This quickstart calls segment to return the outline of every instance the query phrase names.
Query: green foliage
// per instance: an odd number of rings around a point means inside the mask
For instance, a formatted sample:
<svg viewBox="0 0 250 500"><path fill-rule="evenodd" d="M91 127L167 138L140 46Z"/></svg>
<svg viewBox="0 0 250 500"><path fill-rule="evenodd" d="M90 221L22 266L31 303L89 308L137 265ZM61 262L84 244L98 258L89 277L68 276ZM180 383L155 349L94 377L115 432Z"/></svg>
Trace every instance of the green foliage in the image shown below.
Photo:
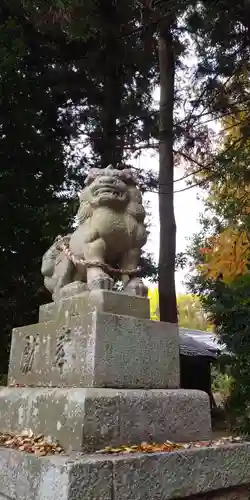
<svg viewBox="0 0 250 500"><path fill-rule="evenodd" d="M149 281L153 282L157 282L158 274L158 268L151 255L147 253L143 252L139 264L141 268L141 273L142 277L146 277Z"/></svg>
<svg viewBox="0 0 250 500"><path fill-rule="evenodd" d="M132 37L122 36L124 25L133 30L140 21L141 11L137 3L111 2L107 10L101 2L54 2L39 1L35 2L2 0L0 7L0 148L1 167L0 178L1 227L0 312L1 339L0 372L6 372L11 329L15 326L36 322L39 304L51 299L44 291L40 269L41 257L58 233L65 233L71 227L73 214L75 210L75 192L81 185L87 169L93 165L104 166L110 163L119 166L135 152L138 142L145 144L156 121L151 96L152 89L157 79L155 41L150 30ZM154 276L157 269L146 254L143 261L146 273ZM151 183L152 177L140 174L140 182L144 188Z"/></svg>
<svg viewBox="0 0 250 500"><path fill-rule="evenodd" d="M228 351L233 354L231 367L232 385L228 379L232 395L227 400L227 409L230 413L231 424L245 434L250 434L249 406L250 402L250 329L249 325L250 315L250 277L248 273L240 275L228 284L223 281L223 275L213 278L208 278L197 271L189 278L189 286L191 291L199 295L202 304L215 328L222 343L226 344ZM212 185L209 193L215 197L215 216L203 221L204 228L200 235L196 235L189 250L192 264L198 264L203 262L204 257L200 250L202 246L206 246L208 237L212 234L220 234L224 227L229 227L231 220L231 215L227 219L226 214L231 214L232 202L230 198L223 198L224 206L222 215L219 207L223 205L220 195L220 190L214 190ZM246 230L249 235L248 216L241 214L241 231ZM211 197L208 205L211 207ZM230 207L227 211L227 202Z"/></svg>
<svg viewBox="0 0 250 500"><path fill-rule="evenodd" d="M221 397L224 408L227 404L232 393L233 381L233 380L232 376L226 373L222 373L217 371L215 375L214 373L212 384L212 389L213 393L219 393Z"/></svg>
<svg viewBox="0 0 250 500"><path fill-rule="evenodd" d="M239 427L243 433L250 434L249 408L250 398L250 373L249 369L250 359L249 302L250 284L248 254L244 250L249 248L248 242L250 233L249 202L249 69L249 30L246 14L247 6L223 1L217 5L204 1L199 15L202 27L206 22L210 29L201 37L201 31L197 33L197 43L200 43L198 51L202 65L201 86L205 92L203 96L211 115L215 117L221 117L222 133L211 167L212 175L197 172L196 179L206 178L206 213L201 221L202 227L200 234L195 235L188 251L187 259L195 270L189 278L190 291L199 295L201 301L221 340L233 354L231 372L233 381L227 379L232 391L227 403L230 408L230 413L234 415L233 423L235 427ZM208 262L202 249L207 249L211 241L215 242L217 257L224 262L224 268L220 265L215 269L215 261ZM240 272L232 273L232 279L225 283L223 272L226 266L229 274L233 256L240 265L236 267ZM226 240L220 236L232 234L234 230L241 237L236 241L241 241L240 249L230 237L227 249ZM199 264L213 264L212 273L205 275L200 271ZM211 83L211 100L206 92L206 85L210 77Z"/></svg>
<svg viewBox="0 0 250 500"><path fill-rule="evenodd" d="M117 167L130 158L132 153L136 153L138 144L142 146L148 143L152 130L157 128L156 111L152 102L152 91L158 78L156 44L152 30L137 30L148 11L142 12L140 3L131 1L125 3L121 0L114 2L98 2L94 0L86 2L70 1L52 2L50 10L45 0L38 0L35 2L23 1L25 17L42 38L52 45L55 55L68 72L65 81L66 90L74 111L74 118L79 134L82 130L80 154L75 150L74 162L79 162L79 167L85 167L86 163L104 167L110 164ZM133 35L128 36L123 32L127 30ZM86 147L89 151L86 157Z"/></svg>
<svg viewBox="0 0 250 500"><path fill-rule="evenodd" d="M41 257L58 232L65 232L71 224L72 215L69 193L65 190L67 177L64 156L64 148L69 138L67 125L58 110L63 104L65 98L58 91L54 72L50 66L52 55L47 47L39 44L37 39L25 30L17 16L10 16L7 4L2 2L0 8L0 150L1 167L0 178L1 229L0 250L1 257L0 278L0 314L1 340L0 369L4 374L7 368L10 332L13 326L36 322L38 305L48 298L41 287L40 266Z"/></svg>
<svg viewBox="0 0 250 500"><path fill-rule="evenodd" d="M224 432L232 434L232 432L238 434L238 429L235 428L235 423L236 419L231 407L231 398L233 389L234 381L232 376L230 372L225 371L221 371L221 365L217 366L212 366L212 390L216 402L216 406L212 412L212 423L213 429L224 433Z"/></svg>
<svg viewBox="0 0 250 500"><path fill-rule="evenodd" d="M232 353L230 364L230 374L220 374L214 382L214 390L218 390L222 394L228 419L232 428L238 432L248 435L250 435L249 407L250 401L250 309L250 279L249 275L242 276L236 279L229 285L220 280L205 279L201 274L197 273L189 279L189 289L199 295L202 304L221 342L227 346L227 350Z"/></svg>
<svg viewBox="0 0 250 500"><path fill-rule="evenodd" d="M231 410L235 416L235 422L242 432L250 434L249 406L250 400L250 344L249 340L250 336L250 279L248 275L238 280L230 287L218 283L216 288L205 300L206 305L209 309L213 319L217 326L218 333L222 341L225 342L228 348L235 356L232 361L231 372L234 381L232 385L232 391L230 399L230 406Z"/></svg>

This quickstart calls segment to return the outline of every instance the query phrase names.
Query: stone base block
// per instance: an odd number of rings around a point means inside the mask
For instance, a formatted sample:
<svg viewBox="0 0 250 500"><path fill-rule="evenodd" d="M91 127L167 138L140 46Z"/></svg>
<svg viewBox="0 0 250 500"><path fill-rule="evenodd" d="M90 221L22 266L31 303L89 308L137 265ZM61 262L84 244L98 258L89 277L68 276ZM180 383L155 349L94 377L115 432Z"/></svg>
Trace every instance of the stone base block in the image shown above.
<svg viewBox="0 0 250 500"><path fill-rule="evenodd" d="M179 388L180 375L179 370L179 338L177 325L170 324L103 312L96 310L85 315L67 316L65 311L60 321L50 321L19 328L13 330L9 369L9 385L20 384L31 386L74 387L158 388Z"/></svg>
<svg viewBox="0 0 250 500"><path fill-rule="evenodd" d="M41 433L55 437L65 449L91 451L99 449L109 445L115 445L138 443L145 441L163 442L167 440L178 442L202 440L211 438L211 424L208 395L200 391L174 390L152 390L148 391L138 390L86 389L62 389L0 388L0 431L5 432L19 432L25 429L30 429L37 434Z"/></svg>
<svg viewBox="0 0 250 500"><path fill-rule="evenodd" d="M250 493L250 445L245 443L213 448L193 449L169 453L146 455L101 456L95 455L74 455L62 457L48 457L40 458L13 450L0 449L0 468L1 472L0 495L0 500L81 500L85 499L98 500L171 500L180 498L209 500L248 500Z"/></svg>
<svg viewBox="0 0 250 500"><path fill-rule="evenodd" d="M62 322L62 323L70 317L76 316L80 316L84 317L87 314L96 310L113 314L127 315L132 317L150 319L149 299L137 296L133 296L123 293L104 290L93 290L81 294L41 306L39 312L39 322L44 322L54 320Z"/></svg>

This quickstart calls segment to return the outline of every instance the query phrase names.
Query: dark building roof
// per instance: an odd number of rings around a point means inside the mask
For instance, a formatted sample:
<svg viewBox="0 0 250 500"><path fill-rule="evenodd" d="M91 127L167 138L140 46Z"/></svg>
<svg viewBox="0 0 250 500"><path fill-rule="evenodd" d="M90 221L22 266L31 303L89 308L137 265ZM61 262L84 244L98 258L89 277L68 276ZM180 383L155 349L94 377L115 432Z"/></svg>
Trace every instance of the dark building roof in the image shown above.
<svg viewBox="0 0 250 500"><path fill-rule="evenodd" d="M230 356L232 355L228 350L225 344L220 343L218 339L217 335L211 332L190 329L180 327L182 328L179 328L180 333L190 337L194 340L200 342L198 343L202 342L206 347L208 349L214 353L218 355L223 355Z"/></svg>
<svg viewBox="0 0 250 500"><path fill-rule="evenodd" d="M181 333L183 333L191 337L195 340L200 341L207 345L208 348L217 351L223 352L226 350L226 346L223 344L219 343L217 336L214 333L205 331L189 329L190 328L180 328Z"/></svg>
<svg viewBox="0 0 250 500"><path fill-rule="evenodd" d="M179 328L180 348L180 354L184 356L201 357L208 358L212 360L217 358L217 355L219 351L219 348L217 344L212 345L206 344L203 340L205 332L199 332L204 335L201 337L203 339L198 338L194 338L191 334L192 330L187 329L183 328Z"/></svg>

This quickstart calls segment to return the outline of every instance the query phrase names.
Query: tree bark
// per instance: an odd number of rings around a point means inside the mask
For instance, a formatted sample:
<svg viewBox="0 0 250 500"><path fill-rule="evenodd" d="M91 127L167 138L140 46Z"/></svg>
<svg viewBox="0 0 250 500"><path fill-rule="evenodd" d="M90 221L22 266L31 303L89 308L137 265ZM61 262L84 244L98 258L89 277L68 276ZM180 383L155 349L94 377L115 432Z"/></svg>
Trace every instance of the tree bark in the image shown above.
<svg viewBox="0 0 250 500"><path fill-rule="evenodd" d="M175 266L176 244L176 227L174 211L174 169L173 146L174 141L173 122L174 94L175 72L175 60L173 46L173 40L171 30L171 24L165 22L160 26L159 43L160 90L159 137L159 208L160 230L159 276L159 292L160 320L165 322L174 323L178 323L175 283Z"/></svg>
<svg viewBox="0 0 250 500"><path fill-rule="evenodd" d="M122 163L123 151L123 146L118 131L117 120L121 114L122 92L123 84L121 78L121 68L119 72L119 58L118 63L113 65L110 63L107 64L107 71L104 82L104 99L103 108L100 114L101 135L100 144L101 167L104 168L111 164L115 168ZM113 49L114 51L114 42L112 42ZM110 47L108 43L106 47ZM110 53L108 49L106 53Z"/></svg>
<svg viewBox="0 0 250 500"><path fill-rule="evenodd" d="M102 50L103 61L99 63L103 65L103 77L102 82L103 86L102 95L103 103L100 110L100 136L98 139L98 152L100 157L101 167L104 168L110 165L117 167L122 163L123 153L123 141L119 133L118 120L122 115L122 108L123 88L124 84L121 45L119 39L119 26L121 23L121 19L117 18L117 9L115 3L111 2L101 2L100 6L102 13L103 25L102 29L103 43L103 52Z"/></svg>

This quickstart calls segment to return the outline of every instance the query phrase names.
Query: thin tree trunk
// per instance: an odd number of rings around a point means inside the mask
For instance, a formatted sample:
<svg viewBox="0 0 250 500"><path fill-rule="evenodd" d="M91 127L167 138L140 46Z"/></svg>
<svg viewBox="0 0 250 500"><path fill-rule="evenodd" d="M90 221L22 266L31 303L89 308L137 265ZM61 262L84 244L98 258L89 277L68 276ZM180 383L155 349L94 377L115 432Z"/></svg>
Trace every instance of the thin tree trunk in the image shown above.
<svg viewBox="0 0 250 500"><path fill-rule="evenodd" d="M170 24L165 23L160 26L159 45L160 87L160 113L159 134L160 138L159 147L159 202L160 236L159 273L159 294L160 316L161 321L176 323L178 322L175 285L175 265L176 243L176 227L174 211L174 182L173 135L173 118L174 96L175 62L173 47L173 42Z"/></svg>

